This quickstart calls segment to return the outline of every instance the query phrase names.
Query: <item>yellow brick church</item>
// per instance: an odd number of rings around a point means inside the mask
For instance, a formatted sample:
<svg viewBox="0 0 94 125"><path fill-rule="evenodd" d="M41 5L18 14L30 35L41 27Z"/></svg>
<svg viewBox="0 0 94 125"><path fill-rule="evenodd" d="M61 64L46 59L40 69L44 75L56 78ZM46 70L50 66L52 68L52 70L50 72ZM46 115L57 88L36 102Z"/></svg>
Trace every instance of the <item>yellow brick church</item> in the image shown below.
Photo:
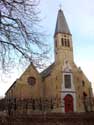
<svg viewBox="0 0 94 125"><path fill-rule="evenodd" d="M26 101L31 100L32 110L33 112L33 109L37 111L44 110L47 112L80 112L91 111L92 109L92 101L91 103L92 91L91 84L81 69L77 67L74 61L73 52L73 46L72 35L70 31L63 12L61 9L59 9L57 19L55 31L54 36L54 48L55 62L52 64L46 69L40 73L38 71L32 62L23 74L22 74L20 78L15 81L11 87L7 90L6 94L6 98L7 100L11 100L15 99L16 101L19 100L28 100ZM39 108L40 105L40 110Z"/></svg>

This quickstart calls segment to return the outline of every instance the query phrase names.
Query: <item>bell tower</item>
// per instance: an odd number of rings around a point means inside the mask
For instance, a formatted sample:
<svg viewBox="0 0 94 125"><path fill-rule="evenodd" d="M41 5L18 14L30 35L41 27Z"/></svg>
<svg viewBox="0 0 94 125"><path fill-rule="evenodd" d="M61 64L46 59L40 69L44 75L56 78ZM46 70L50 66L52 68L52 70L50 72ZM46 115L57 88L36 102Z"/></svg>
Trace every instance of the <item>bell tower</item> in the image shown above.
<svg viewBox="0 0 94 125"><path fill-rule="evenodd" d="M60 9L59 8L57 19L55 31L54 36L54 41L55 55L55 62L58 64L60 64L64 62L64 60L68 60L69 62L73 62L73 49L72 40L72 36L66 21L63 11Z"/></svg>

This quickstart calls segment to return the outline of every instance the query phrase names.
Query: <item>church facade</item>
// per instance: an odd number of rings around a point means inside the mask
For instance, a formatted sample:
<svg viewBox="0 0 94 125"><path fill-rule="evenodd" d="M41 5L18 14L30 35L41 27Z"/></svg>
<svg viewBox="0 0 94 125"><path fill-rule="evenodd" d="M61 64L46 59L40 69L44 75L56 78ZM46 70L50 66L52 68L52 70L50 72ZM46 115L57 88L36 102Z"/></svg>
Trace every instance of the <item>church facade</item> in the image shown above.
<svg viewBox="0 0 94 125"><path fill-rule="evenodd" d="M70 31L63 12L61 9L58 12L57 20L56 25L54 36L54 50L55 62L52 64L46 69L40 73L37 70L35 66L31 63L24 73L22 74L20 78L16 80L6 93L6 99L22 99L20 100L27 99L34 99L42 103L43 106L46 105L45 111L56 112L80 112L91 111L92 109L92 101L91 103L92 91L91 84L81 69L82 68L77 67L74 61L73 52L73 46L72 35ZM51 108L49 108L49 101L51 104Z"/></svg>

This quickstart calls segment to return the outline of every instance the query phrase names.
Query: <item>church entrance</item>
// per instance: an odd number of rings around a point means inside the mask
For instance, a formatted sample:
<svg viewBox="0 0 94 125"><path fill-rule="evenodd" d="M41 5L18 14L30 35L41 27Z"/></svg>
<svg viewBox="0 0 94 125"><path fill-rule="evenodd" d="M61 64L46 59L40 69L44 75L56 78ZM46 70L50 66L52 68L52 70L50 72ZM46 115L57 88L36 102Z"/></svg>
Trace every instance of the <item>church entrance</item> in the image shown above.
<svg viewBox="0 0 94 125"><path fill-rule="evenodd" d="M68 95L65 96L64 101L65 112L73 112L73 97L72 96L68 94Z"/></svg>

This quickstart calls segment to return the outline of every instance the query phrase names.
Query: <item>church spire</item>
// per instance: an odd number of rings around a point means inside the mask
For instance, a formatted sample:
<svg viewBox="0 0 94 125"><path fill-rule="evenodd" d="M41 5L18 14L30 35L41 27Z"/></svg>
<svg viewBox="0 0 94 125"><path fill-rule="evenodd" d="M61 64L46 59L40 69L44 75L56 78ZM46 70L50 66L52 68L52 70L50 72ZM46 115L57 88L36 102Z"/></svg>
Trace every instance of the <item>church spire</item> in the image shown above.
<svg viewBox="0 0 94 125"><path fill-rule="evenodd" d="M56 27L54 35L56 35L58 33L62 33L71 35L71 32L70 31L67 23L64 15L62 10L60 9L59 9L57 18Z"/></svg>
<svg viewBox="0 0 94 125"><path fill-rule="evenodd" d="M55 62L57 63L61 63L61 64L65 61L63 60L68 60L69 62L73 62L73 50L72 39L72 35L69 29L68 25L66 21L66 19L64 15L62 10L60 9L59 8L57 19L55 32L54 36L54 40L55 54Z"/></svg>

